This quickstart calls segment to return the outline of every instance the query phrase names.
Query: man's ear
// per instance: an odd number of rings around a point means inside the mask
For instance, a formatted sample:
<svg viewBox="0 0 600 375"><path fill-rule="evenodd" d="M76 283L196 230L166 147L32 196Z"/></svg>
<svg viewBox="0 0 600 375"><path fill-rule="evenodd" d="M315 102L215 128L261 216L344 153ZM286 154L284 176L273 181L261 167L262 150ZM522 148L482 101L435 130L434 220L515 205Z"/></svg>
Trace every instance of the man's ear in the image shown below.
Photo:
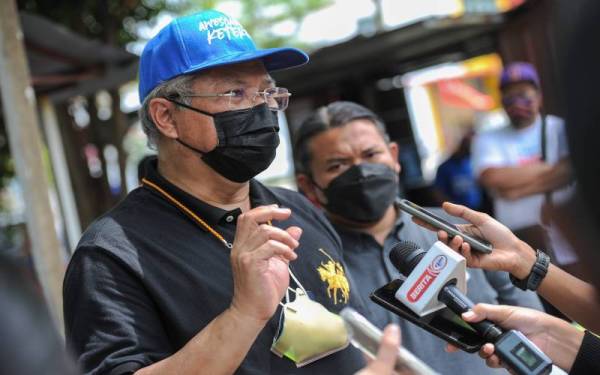
<svg viewBox="0 0 600 375"><path fill-rule="evenodd" d="M315 189L317 189L313 183L311 178L306 174L302 173L298 173L296 176L296 181L299 189L314 205L320 206L319 202L317 198Z"/></svg>
<svg viewBox="0 0 600 375"><path fill-rule="evenodd" d="M178 138L178 133L173 114L175 110L175 104L163 98L152 98L149 104L149 114L160 133L166 137L174 139Z"/></svg>
<svg viewBox="0 0 600 375"><path fill-rule="evenodd" d="M395 142L391 142L387 145L393 158L395 162L395 166L394 171L395 169L396 173L400 173L401 169L401 166L399 160L399 145Z"/></svg>

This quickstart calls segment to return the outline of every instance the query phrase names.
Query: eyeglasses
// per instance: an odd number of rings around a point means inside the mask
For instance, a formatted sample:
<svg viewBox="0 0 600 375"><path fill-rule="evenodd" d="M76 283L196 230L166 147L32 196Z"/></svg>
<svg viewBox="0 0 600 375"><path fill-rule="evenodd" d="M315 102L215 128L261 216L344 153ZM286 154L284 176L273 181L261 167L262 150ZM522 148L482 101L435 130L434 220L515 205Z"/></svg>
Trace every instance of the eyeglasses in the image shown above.
<svg viewBox="0 0 600 375"><path fill-rule="evenodd" d="M252 107L258 104L266 103L271 110L284 111L288 106L289 102L289 98L291 95L286 88L276 87L266 88L264 91L253 92L249 92L243 89L238 89L232 90L226 93L216 94L201 94L183 95L183 97L199 97L204 98L217 97L227 99L228 109L233 110Z"/></svg>

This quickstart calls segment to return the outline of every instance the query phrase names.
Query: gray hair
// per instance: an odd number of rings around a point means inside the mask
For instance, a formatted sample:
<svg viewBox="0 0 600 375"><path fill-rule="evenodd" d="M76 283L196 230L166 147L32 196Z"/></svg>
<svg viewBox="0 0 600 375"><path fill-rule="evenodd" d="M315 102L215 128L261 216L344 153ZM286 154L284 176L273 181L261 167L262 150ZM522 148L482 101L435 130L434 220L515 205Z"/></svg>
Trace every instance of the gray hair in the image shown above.
<svg viewBox="0 0 600 375"><path fill-rule="evenodd" d="M167 97L175 99L189 105L192 99L186 96L193 94L192 85L197 76L193 75L181 75L164 82L157 86L145 97L139 112L142 128L148 139L147 144L150 149L156 150L160 133L149 112L149 105L151 100L155 98L163 98Z"/></svg>
<svg viewBox="0 0 600 375"><path fill-rule="evenodd" d="M309 148L310 140L319 134L332 128L343 126L354 120L363 119L371 121L376 127L379 132L386 143L391 142L384 123L377 115L367 108L354 102L344 101L337 101L318 109L301 124L294 134L293 150L296 172L311 175L310 166L311 156Z"/></svg>

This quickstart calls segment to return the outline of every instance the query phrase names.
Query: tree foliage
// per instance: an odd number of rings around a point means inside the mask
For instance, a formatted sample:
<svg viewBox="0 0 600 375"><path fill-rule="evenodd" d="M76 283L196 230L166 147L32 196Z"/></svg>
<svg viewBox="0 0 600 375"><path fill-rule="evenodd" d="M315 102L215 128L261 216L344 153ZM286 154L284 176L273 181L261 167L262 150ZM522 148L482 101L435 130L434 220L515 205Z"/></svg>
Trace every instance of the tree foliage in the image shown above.
<svg viewBox="0 0 600 375"><path fill-rule="evenodd" d="M19 9L38 14L64 26L81 35L94 39L98 39L106 43L123 46L137 39L134 27L136 23L153 19L163 10L178 12L184 10L184 5L180 2L165 0L80 0L76 1L68 0L17 0Z"/></svg>
<svg viewBox="0 0 600 375"><path fill-rule="evenodd" d="M271 47L278 47L284 45L294 45L300 47L304 47L297 39L297 34L304 19L309 14L325 7L333 2L332 0L238 0L242 7L242 13L239 20L245 27L254 40L262 47L266 48ZM273 27L284 23L290 26L291 32L284 34L278 34Z"/></svg>
<svg viewBox="0 0 600 375"><path fill-rule="evenodd" d="M200 10L214 8L219 9L219 5L240 7L239 19L260 46L265 47L273 47L285 44L298 45L296 35L303 20L308 14L331 4L333 0L168 0L17 0L19 9L40 15L60 24L81 35L94 39L98 39L109 44L123 46L139 39L138 30L140 25L152 25L161 12L167 12L177 15L186 14ZM292 32L282 34L274 32L272 27L285 22L291 27L286 28Z"/></svg>

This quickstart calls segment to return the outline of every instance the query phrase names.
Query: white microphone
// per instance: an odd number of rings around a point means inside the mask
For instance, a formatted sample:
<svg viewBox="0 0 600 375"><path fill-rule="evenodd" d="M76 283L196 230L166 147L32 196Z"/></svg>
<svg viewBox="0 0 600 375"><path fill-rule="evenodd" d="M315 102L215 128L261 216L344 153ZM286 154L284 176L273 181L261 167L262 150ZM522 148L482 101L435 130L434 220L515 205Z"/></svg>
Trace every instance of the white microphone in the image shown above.
<svg viewBox="0 0 600 375"><path fill-rule="evenodd" d="M451 285L463 294L466 294L466 262L465 258L451 249L440 241L436 242L428 251L424 251L416 244L407 241L403 241L396 245L390 254L390 259L396 268L407 277L400 288L396 291L395 297L417 315L423 316L444 308L446 304L438 297L444 287Z"/></svg>

